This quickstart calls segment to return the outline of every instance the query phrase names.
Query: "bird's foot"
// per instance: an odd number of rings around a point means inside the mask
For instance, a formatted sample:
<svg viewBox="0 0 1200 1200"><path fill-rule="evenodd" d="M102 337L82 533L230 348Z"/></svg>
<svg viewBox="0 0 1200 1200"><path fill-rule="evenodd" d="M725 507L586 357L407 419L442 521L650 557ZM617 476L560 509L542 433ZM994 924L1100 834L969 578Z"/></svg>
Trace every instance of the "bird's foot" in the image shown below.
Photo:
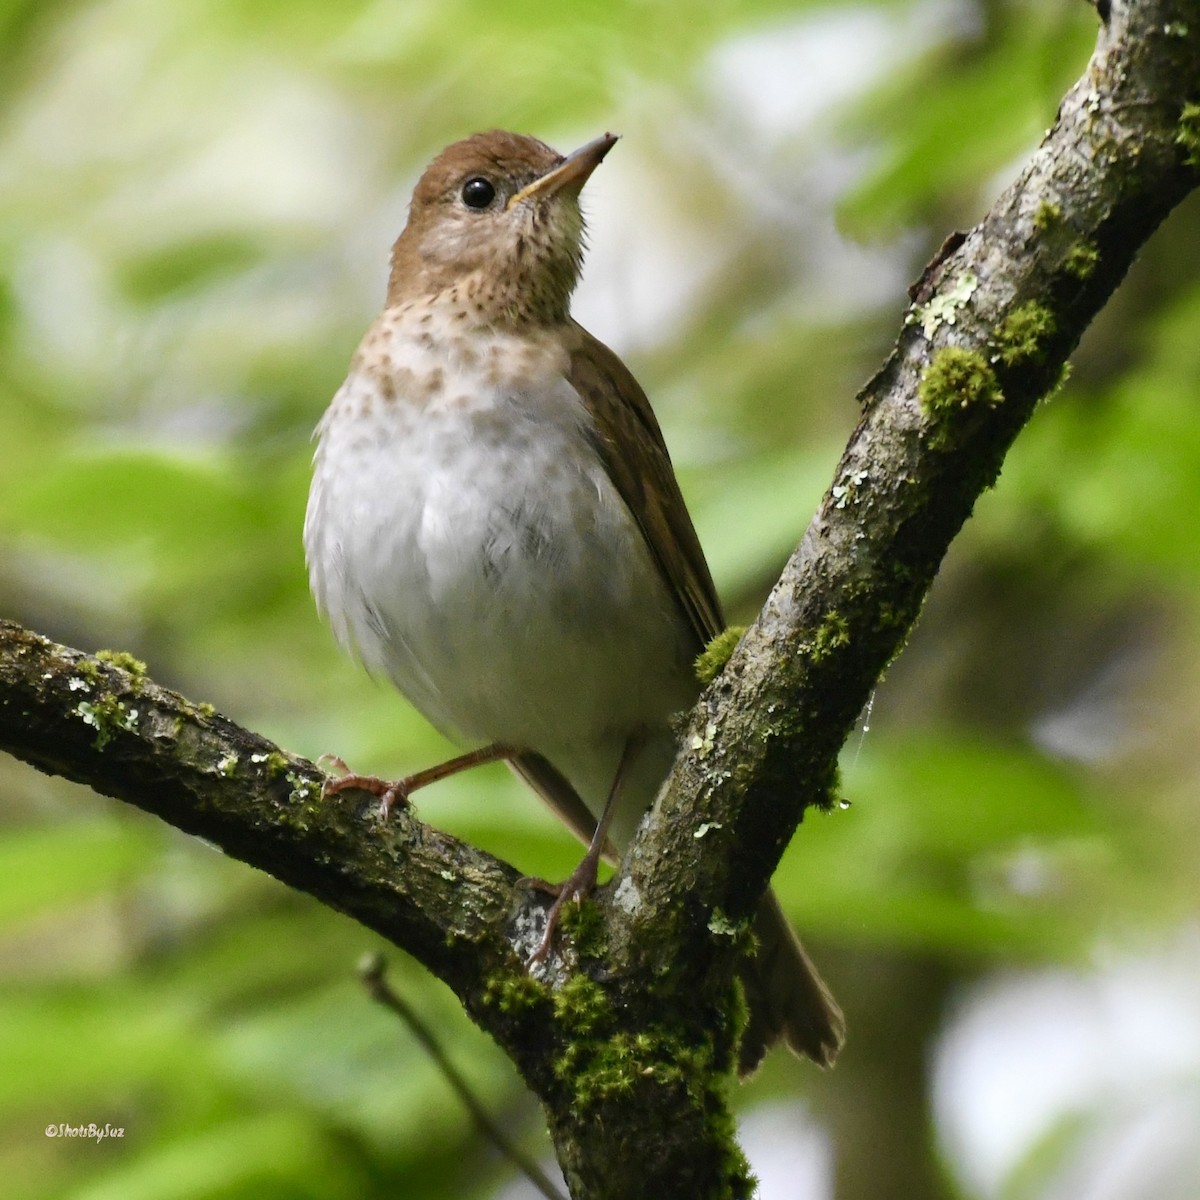
<svg viewBox="0 0 1200 1200"><path fill-rule="evenodd" d="M411 794L419 789L463 771L490 762L511 758L515 752L512 748L502 744L493 743L468 752L424 770L394 781L384 780L378 777L356 774L350 771L343 759L331 754L322 755L318 763L328 763L339 775L328 778L323 788L323 795L327 796L349 789L358 788L380 797L379 814L382 821L386 821L392 808L397 804L408 805Z"/></svg>
<svg viewBox="0 0 1200 1200"><path fill-rule="evenodd" d="M382 822L386 822L393 807L398 804L408 805L411 788L411 777L394 780L385 780L376 776L358 774L351 771L345 761L336 755L327 754L318 759L318 764L323 766L327 764L339 774L327 776L322 788L323 798L353 789L362 790L379 797L378 815Z"/></svg>
<svg viewBox="0 0 1200 1200"><path fill-rule="evenodd" d="M568 879L559 885L536 877L528 877L521 880L523 886L556 897L546 916L546 924L540 942L528 959L530 967L545 960L552 947L555 933L566 904L572 901L577 903L587 899L596 888L597 882L598 859L589 852Z"/></svg>

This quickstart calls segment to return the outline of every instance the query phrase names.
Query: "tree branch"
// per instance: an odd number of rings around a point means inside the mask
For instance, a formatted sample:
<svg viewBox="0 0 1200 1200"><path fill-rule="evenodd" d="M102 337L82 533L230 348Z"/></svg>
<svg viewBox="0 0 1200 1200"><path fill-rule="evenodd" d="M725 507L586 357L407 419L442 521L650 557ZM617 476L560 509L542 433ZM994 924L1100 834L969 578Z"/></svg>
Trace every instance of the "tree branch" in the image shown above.
<svg viewBox="0 0 1200 1200"><path fill-rule="evenodd" d="M513 952L502 935L518 872L494 858L418 821L411 810L399 807L385 826L371 818L378 799L354 790L321 798L324 776L318 768L218 714L154 683L131 655L100 653L98 657L57 645L11 622L0 620L0 748L50 774L61 775L136 806L352 916L413 955L462 996L480 988L490 960Z"/></svg>
<svg viewBox="0 0 1200 1200"><path fill-rule="evenodd" d="M747 921L807 807L827 808L835 798L838 754L883 671L903 645L948 548L981 493L996 482L1005 453L1040 401L1057 387L1082 332L1120 282L1143 242L1200 179L1200 22L1186 0L1115 1L1087 71L1061 103L1056 122L1020 176L969 234L949 239L913 290L911 306L890 357L859 396L864 410L819 509L757 620L693 711L673 777L613 884L626 898L609 916L615 958L629 973L668 968L689 975L683 990L704 995L710 973L725 977L729 955L703 933L717 915L722 927ZM709 946L709 955L681 958L667 947Z"/></svg>
<svg viewBox="0 0 1200 1200"><path fill-rule="evenodd" d="M671 780L600 903L567 922L574 943L542 979L526 973L523 959L538 935L539 898L514 888L516 870L398 811L385 829L370 820L374 798L351 792L322 802L317 768L151 682L141 671L58 647L11 624L0 623L0 747L32 764L133 803L318 897L409 951L453 988L471 1015L503 1045L544 1104L573 1196L746 1195L749 1175L733 1143L719 1078L731 1059L730 982L739 939L711 935L744 927L807 806L826 807L835 795L837 754L877 679L903 644L948 547L1041 398L1053 390L1082 331L1119 283L1140 245L1200 178L1200 22L1188 0L1114 0L1092 59L1027 168L975 230L946 246L919 283L895 349L862 394L863 415L818 512L755 624L693 712Z"/></svg>

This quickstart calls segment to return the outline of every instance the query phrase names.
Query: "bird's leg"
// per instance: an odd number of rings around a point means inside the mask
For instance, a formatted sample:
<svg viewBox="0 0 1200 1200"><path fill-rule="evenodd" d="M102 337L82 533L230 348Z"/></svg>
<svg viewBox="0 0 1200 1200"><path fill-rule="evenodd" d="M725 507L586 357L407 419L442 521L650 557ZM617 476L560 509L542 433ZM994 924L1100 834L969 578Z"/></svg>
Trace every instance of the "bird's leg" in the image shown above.
<svg viewBox="0 0 1200 1200"><path fill-rule="evenodd" d="M571 900L582 901L596 888L599 863L604 851L608 830L615 812L617 800L630 764L644 743L644 734L640 731L631 735L626 741L608 797L584 857L566 881L559 885L553 885L539 879L527 879L526 884L557 896L547 913L545 930L538 946L528 959L530 965L544 960L551 948L555 931L565 904Z"/></svg>
<svg viewBox="0 0 1200 1200"><path fill-rule="evenodd" d="M398 803L406 804L412 792L458 773L490 762L511 758L517 751L511 747L496 743L463 754L447 761L398 780L390 781L374 776L357 774L350 771L344 761L332 755L322 757L345 774L335 778L327 778L323 786L322 795L329 796L350 789L360 789L380 797L379 814L381 820L386 821L393 806Z"/></svg>

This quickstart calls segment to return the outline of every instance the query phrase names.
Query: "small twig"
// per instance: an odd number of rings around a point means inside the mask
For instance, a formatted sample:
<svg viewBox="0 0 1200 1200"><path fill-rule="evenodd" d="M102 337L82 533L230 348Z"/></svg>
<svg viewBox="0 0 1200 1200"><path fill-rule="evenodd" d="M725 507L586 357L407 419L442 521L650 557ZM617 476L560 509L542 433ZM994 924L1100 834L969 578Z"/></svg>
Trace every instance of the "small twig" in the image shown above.
<svg viewBox="0 0 1200 1200"><path fill-rule="evenodd" d="M373 999L399 1016L428 1054L469 1113L482 1134L522 1171L547 1200L567 1200L533 1160L511 1141L493 1120L473 1093L464 1077L453 1065L430 1029L407 1002L393 990L386 978L386 965L382 954L372 953L365 956L359 966L359 976Z"/></svg>

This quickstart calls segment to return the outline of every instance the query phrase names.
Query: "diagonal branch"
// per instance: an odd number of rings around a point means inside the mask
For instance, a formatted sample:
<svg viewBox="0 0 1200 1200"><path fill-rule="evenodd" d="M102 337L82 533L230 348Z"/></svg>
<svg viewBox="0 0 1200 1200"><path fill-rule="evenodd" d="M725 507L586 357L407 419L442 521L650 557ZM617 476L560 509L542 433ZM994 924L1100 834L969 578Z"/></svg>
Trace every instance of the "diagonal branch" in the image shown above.
<svg viewBox="0 0 1200 1200"><path fill-rule="evenodd" d="M411 810L398 808L385 827L372 818L377 800L357 790L322 798L323 773L315 766L214 712L156 684L130 655L101 653L98 657L55 644L11 622L0 620L0 748L45 772L72 779L138 807L354 917L410 953L464 997L478 991L495 961L513 955L503 933L518 874L512 867L418 821Z"/></svg>
<svg viewBox="0 0 1200 1200"><path fill-rule="evenodd" d="M610 923L616 957L631 972L666 964L702 996L708 974L728 971L730 954L703 937L705 927L735 928L747 920L807 807L828 807L836 795L838 753L886 666L902 647L945 554L980 494L995 483L1010 443L1064 376L1067 358L1150 234L1200 180L1200 23L1190 0L1114 0L1091 61L1028 165L974 230L949 239L912 292L912 303L892 354L860 395L863 413L816 515L762 611L721 674L693 710L673 777L615 881L624 903L613 907ZM686 961L669 949L681 945L708 949Z"/></svg>

